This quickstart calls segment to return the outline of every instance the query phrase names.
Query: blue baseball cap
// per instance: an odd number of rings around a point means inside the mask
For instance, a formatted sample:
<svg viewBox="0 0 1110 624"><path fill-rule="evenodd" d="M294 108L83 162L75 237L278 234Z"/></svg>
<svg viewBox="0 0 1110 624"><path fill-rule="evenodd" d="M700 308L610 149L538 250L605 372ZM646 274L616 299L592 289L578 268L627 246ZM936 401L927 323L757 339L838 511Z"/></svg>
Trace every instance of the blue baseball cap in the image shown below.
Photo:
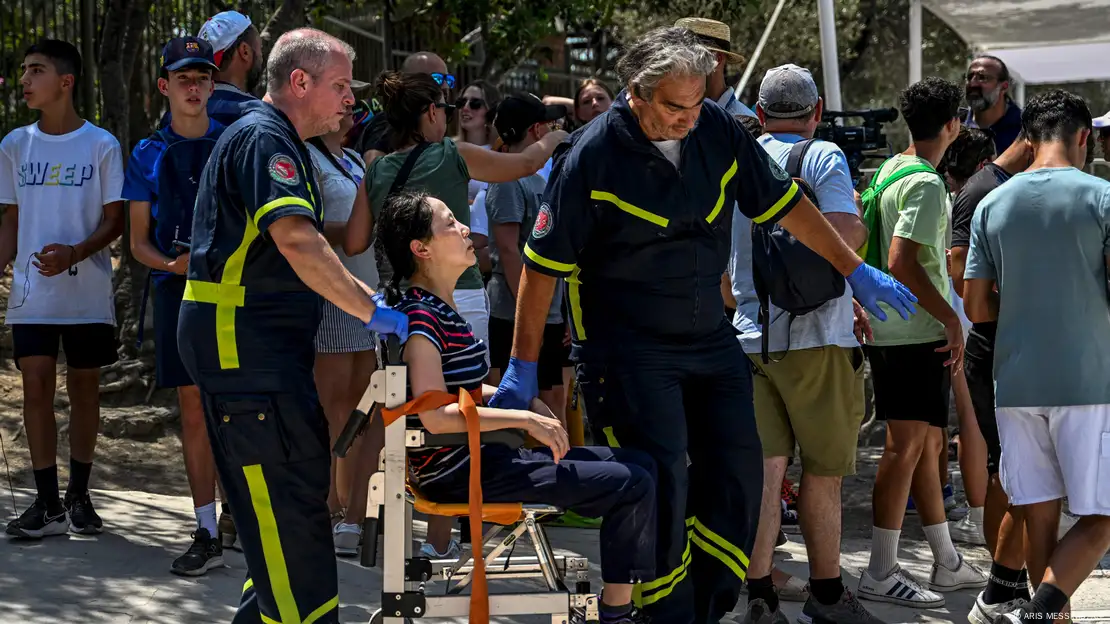
<svg viewBox="0 0 1110 624"><path fill-rule="evenodd" d="M190 36L185 36L172 39L166 43L163 49L160 61L161 69L168 72L181 70L190 67L207 68L215 71L219 69L213 58L213 49L210 43L206 40Z"/></svg>

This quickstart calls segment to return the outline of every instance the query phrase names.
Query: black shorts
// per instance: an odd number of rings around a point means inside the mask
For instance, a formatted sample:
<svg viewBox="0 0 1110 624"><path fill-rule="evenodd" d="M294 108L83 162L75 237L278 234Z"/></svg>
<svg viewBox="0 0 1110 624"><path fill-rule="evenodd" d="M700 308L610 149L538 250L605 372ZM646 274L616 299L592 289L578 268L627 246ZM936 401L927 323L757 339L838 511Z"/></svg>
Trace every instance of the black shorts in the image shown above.
<svg viewBox="0 0 1110 624"><path fill-rule="evenodd" d="M18 369L20 360L25 357L44 356L57 359L59 351L59 342L64 353L67 366L76 369L95 369L115 363L118 359L118 343L116 326L105 323L91 323L70 325L52 324L12 324L12 331L14 358Z"/></svg>
<svg viewBox="0 0 1110 624"><path fill-rule="evenodd" d="M569 362L569 348L563 345L566 328L564 323L545 325L537 372L539 389L546 390L563 385L562 368L572 366ZM490 317L489 322L489 348L491 367L504 372L507 368L511 353L514 334L514 321L494 318Z"/></svg>
<svg viewBox="0 0 1110 624"><path fill-rule="evenodd" d="M987 460L988 474L998 474L1001 454L1000 440L995 412L995 404L993 370L993 344L973 330L968 336L965 354L964 370L976 419L987 446Z"/></svg>
<svg viewBox="0 0 1110 624"><path fill-rule="evenodd" d="M178 347L177 330L181 304L185 288L185 279L174 276L160 279L154 282L151 295L153 305L156 354L156 385L160 388L174 388L195 385L183 364Z"/></svg>
<svg viewBox="0 0 1110 624"><path fill-rule="evenodd" d="M945 340L923 344L890 346L868 346L866 350L871 367L874 391L876 417L880 420L919 421L940 428L946 427L949 421L950 369L944 365L949 356L947 352L935 352L937 348L945 346Z"/></svg>

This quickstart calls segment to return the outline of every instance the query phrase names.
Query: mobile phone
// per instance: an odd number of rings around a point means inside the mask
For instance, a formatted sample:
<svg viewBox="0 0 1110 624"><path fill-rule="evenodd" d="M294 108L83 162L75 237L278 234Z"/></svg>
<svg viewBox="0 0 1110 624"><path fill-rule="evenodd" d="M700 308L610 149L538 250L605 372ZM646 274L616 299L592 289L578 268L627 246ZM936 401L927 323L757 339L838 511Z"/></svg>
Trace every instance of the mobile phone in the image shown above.
<svg viewBox="0 0 1110 624"><path fill-rule="evenodd" d="M191 244L188 242L178 241L180 240L173 240L173 246L180 247L187 250L191 250Z"/></svg>

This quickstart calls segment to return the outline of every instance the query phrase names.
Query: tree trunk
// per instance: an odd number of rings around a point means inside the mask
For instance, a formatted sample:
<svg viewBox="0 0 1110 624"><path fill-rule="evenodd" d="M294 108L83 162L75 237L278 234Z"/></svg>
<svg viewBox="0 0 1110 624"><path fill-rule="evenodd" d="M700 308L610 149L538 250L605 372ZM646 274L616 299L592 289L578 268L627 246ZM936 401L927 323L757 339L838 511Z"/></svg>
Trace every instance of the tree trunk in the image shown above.
<svg viewBox="0 0 1110 624"><path fill-rule="evenodd" d="M263 58L268 58L274 44L280 36L289 31L306 25L306 0L284 0L268 21L261 34Z"/></svg>
<svg viewBox="0 0 1110 624"><path fill-rule="evenodd" d="M131 135L131 80L143 33L146 27L152 0L109 0L104 17L99 58L101 89L103 99L101 125L117 138L125 154L129 153L133 143ZM121 327L121 354L124 359L132 359L138 355L131 337L137 317L138 299L134 294L140 291L143 272L131 255L126 234L119 246L119 267L113 279L117 317Z"/></svg>

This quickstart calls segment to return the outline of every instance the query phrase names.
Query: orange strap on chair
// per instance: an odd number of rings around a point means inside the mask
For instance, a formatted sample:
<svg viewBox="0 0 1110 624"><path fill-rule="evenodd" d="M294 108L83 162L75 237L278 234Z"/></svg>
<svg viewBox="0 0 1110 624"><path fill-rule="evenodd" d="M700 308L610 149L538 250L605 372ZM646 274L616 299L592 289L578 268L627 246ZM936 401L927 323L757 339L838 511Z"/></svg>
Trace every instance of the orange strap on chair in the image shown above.
<svg viewBox="0 0 1110 624"><path fill-rule="evenodd" d="M489 624L489 609L488 586L485 574L484 552L481 544L483 509L483 498L481 482L480 426L476 403L481 400L481 389L476 390L472 396L460 388L457 396L443 391L430 391L397 408L382 410L384 424L388 426L401 417L439 408L457 402L466 422L470 456L469 509L469 519L472 544L476 538L480 544L473 549L474 577L471 595L469 622L473 624Z"/></svg>

